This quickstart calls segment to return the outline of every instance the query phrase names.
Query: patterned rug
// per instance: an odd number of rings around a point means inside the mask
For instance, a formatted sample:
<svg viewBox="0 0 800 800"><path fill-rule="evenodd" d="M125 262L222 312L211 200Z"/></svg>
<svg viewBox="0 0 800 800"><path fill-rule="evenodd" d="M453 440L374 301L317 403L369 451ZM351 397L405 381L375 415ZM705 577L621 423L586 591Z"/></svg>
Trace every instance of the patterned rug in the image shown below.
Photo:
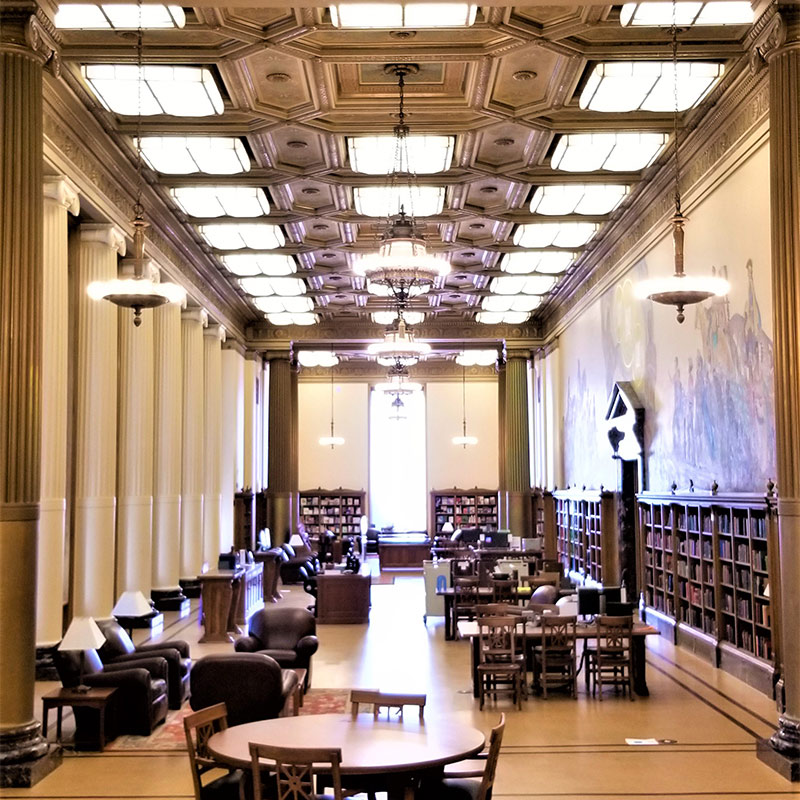
<svg viewBox="0 0 800 800"><path fill-rule="evenodd" d="M192 711L187 702L181 709L169 711L165 723L157 728L151 736L121 735L105 746L107 751L133 750L146 751L185 751L186 747L183 720ZM312 689L305 695L303 705L300 710L300 715L309 715L329 713L343 713L348 709L349 689Z"/></svg>

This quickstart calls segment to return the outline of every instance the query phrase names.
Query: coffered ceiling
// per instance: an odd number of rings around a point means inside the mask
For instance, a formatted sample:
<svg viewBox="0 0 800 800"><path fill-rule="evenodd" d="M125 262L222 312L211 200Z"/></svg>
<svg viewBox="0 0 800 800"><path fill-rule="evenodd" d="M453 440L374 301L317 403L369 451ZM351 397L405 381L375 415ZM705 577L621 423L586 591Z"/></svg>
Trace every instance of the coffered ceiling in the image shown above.
<svg viewBox="0 0 800 800"><path fill-rule="evenodd" d="M429 248L450 260L451 272L411 302L410 309L425 313L427 321L473 321L502 275L504 255L528 250L513 243L518 226L533 223L589 222L599 227L586 245L561 247L545 244L543 250L575 254L571 264L555 278L530 320L543 319L569 288L570 281L606 233L670 156L672 111L605 112L582 109L578 100L596 64L621 61L669 62L672 56L669 28L622 26L619 5L479 7L472 26L428 29L344 29L333 26L329 8L187 7L184 28L143 31L143 63L208 67L223 101L222 113L205 116L150 115L142 119L106 110L87 83L83 66L137 63L136 33L123 30L62 30L64 58L72 85L112 134L133 154L133 135L234 137L244 144L249 170L238 174L167 174L146 169L178 220L207 251L231 293L247 294L222 261L231 252L205 243L200 226L240 221L278 225L285 243L268 253L293 256L301 294L312 301L315 324L330 328L342 322L359 323L392 306L387 298L374 295L353 269L359 255L375 251L384 219L356 212L354 189L386 183L386 177L354 172L348 157L347 137L390 134L397 121L398 90L395 76L383 69L388 63L413 64L419 68L406 78L406 112L411 134L445 134L455 137L453 161L447 171L417 176L419 185L445 187L443 211L422 220ZM553 169L552 156L565 134L616 132L665 134L665 145L649 165L628 170L565 171ZM698 105L681 113L681 125L693 126L720 95L743 59L748 24L692 26L680 32L679 58L724 65L724 73ZM261 187L269 203L269 214L259 218L191 217L176 204L170 189L192 186ZM538 187L601 183L630 187L621 204L610 213L544 215L529 208ZM251 302L252 321L263 320L263 313Z"/></svg>

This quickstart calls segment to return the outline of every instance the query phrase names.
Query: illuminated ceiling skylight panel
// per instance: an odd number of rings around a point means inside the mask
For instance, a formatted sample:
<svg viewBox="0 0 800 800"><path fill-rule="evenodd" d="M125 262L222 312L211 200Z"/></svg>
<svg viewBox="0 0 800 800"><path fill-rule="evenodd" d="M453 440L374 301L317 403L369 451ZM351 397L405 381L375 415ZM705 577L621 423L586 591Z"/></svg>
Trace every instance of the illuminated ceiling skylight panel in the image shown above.
<svg viewBox="0 0 800 800"><path fill-rule="evenodd" d="M375 312L371 314L372 321L381 325L391 325L397 317L397 312L393 311L382 311L380 312ZM414 325L422 323L425 318L425 314L421 312L404 311L403 318L408 325Z"/></svg>
<svg viewBox="0 0 800 800"><path fill-rule="evenodd" d="M256 217L269 214L270 207L263 189L257 187L235 186L191 186L172 188L170 193L185 213L195 217L216 217L220 216L241 217Z"/></svg>
<svg viewBox="0 0 800 800"><path fill-rule="evenodd" d="M620 22L622 26L638 26L669 27L674 24L683 28L695 25L721 25L750 24L755 19L750 2L733 2L678 2L674 4L674 16L672 3L656 2L625 3L620 11Z"/></svg>
<svg viewBox="0 0 800 800"><path fill-rule="evenodd" d="M232 274L242 277L261 275L274 276L282 276L294 274L297 270L297 266L292 256L266 253L256 254L242 254L234 253L225 255L222 259L223 264Z"/></svg>
<svg viewBox="0 0 800 800"><path fill-rule="evenodd" d="M560 251L532 251L508 253L504 256L501 263L501 270L510 274L528 274L534 272L555 275L564 272L577 257L576 253Z"/></svg>
<svg viewBox="0 0 800 800"><path fill-rule="evenodd" d="M251 167L249 157L240 139L233 137L211 137L195 136L189 137L168 136L164 137L142 137L141 141L143 158L154 170L166 174L188 174L199 172L210 174L235 174L249 171Z"/></svg>
<svg viewBox="0 0 800 800"><path fill-rule="evenodd" d="M574 223L533 223L519 226L515 232L513 240L514 244L521 247L540 248L553 246L564 247L579 247L587 243L599 228L595 223L576 222Z"/></svg>
<svg viewBox="0 0 800 800"><path fill-rule="evenodd" d="M523 312L528 313L532 311L541 304L542 298L536 295L494 295L483 297L481 305L483 310L489 312Z"/></svg>
<svg viewBox="0 0 800 800"><path fill-rule="evenodd" d="M410 135L405 138L405 148L400 147L400 171L417 174L433 174L447 170L451 167L455 138L450 136L422 135ZM391 173L395 169L397 139L393 136L366 136L364 137L348 137L347 142L350 164L353 170L360 173L378 175Z"/></svg>
<svg viewBox="0 0 800 800"><path fill-rule="evenodd" d="M652 162L667 142L668 136L664 133L595 133L565 134L561 136L555 149L551 161L551 168L571 172L589 172L603 169L613 171L636 171L644 168Z"/></svg>
<svg viewBox="0 0 800 800"><path fill-rule="evenodd" d="M497 362L498 352L494 349L486 350L467 350L463 351L457 355L455 360L457 364L465 367L474 366L489 366L493 365Z"/></svg>
<svg viewBox="0 0 800 800"><path fill-rule="evenodd" d="M298 363L304 367L319 367L328 368L336 366L339 362L339 358L334 352L326 350L301 350L296 353Z"/></svg>
<svg viewBox="0 0 800 800"><path fill-rule="evenodd" d="M279 226L262 223L212 223L205 225L198 226L198 230L210 246L220 250L235 250L246 248L257 250L271 250L285 245L285 238Z"/></svg>
<svg viewBox="0 0 800 800"><path fill-rule="evenodd" d="M629 187L625 185L609 184L564 184L538 187L531 201L530 212L547 215L584 214L598 215L607 214L616 208L627 193Z"/></svg>
<svg viewBox="0 0 800 800"><path fill-rule="evenodd" d="M481 311L476 314L476 321L485 324L523 324L529 317L529 312L518 312L514 311L498 312Z"/></svg>
<svg viewBox="0 0 800 800"><path fill-rule="evenodd" d="M269 322L274 325L279 326L295 325L302 326L312 325L318 322L318 315L311 313L270 313L265 316Z"/></svg>
<svg viewBox="0 0 800 800"><path fill-rule="evenodd" d="M603 112L628 112L638 110L659 112L672 111L675 107L675 72L672 62L639 61L597 63L579 99L580 108ZM678 110L683 111L695 105L704 97L724 71L723 65L706 62L682 62L677 65L677 90Z"/></svg>
<svg viewBox="0 0 800 800"><path fill-rule="evenodd" d="M373 28L389 28L396 29L409 28L468 27L474 23L478 5L459 3L388 3L384 4L364 3L338 3L330 6L331 21L335 27L368 29Z"/></svg>
<svg viewBox="0 0 800 800"><path fill-rule="evenodd" d="M82 74L100 101L106 108L119 114L148 116L158 114L177 116L207 116L222 113L224 106L221 96L209 69L201 67L146 65L140 69L137 65L115 64L91 64L82 66Z"/></svg>
<svg viewBox="0 0 800 800"><path fill-rule="evenodd" d="M185 24L185 14L181 6L117 4L116 5L75 4L68 3L60 5L54 19L56 27L62 29L115 29L120 30L141 28L145 29L168 28L183 28Z"/></svg>
<svg viewBox="0 0 800 800"><path fill-rule="evenodd" d="M253 298L254 305L260 310L268 314L277 313L308 313L314 310L313 299L306 297L259 297Z"/></svg>
<svg viewBox="0 0 800 800"><path fill-rule="evenodd" d="M384 217L398 214L402 206L407 215L416 218L438 215L444 210L445 188L434 186L374 186L353 188L356 213L372 217Z"/></svg>
<svg viewBox="0 0 800 800"><path fill-rule="evenodd" d="M290 297L304 295L306 291L305 283L301 278L278 277L261 277L240 278L239 283L243 290L254 297L263 297L274 295L281 297Z"/></svg>
<svg viewBox="0 0 800 800"><path fill-rule="evenodd" d="M552 289L556 282L556 278L550 275L503 276L493 279L490 290L493 294L502 295L514 295L518 294L539 295L546 293Z"/></svg>

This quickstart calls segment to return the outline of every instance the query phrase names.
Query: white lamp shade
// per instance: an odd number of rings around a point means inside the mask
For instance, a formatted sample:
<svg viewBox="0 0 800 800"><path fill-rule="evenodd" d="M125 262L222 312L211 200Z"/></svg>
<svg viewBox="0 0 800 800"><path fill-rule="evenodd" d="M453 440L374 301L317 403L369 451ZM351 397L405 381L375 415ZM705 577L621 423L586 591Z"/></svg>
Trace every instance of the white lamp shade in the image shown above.
<svg viewBox="0 0 800 800"><path fill-rule="evenodd" d="M112 614L117 617L139 617L146 616L152 613L153 609L150 603L140 591L125 591L120 597L113 609Z"/></svg>
<svg viewBox="0 0 800 800"><path fill-rule="evenodd" d="M369 523L367 515L362 515L360 519L360 531L362 535L366 534L369 527Z"/></svg>
<svg viewBox="0 0 800 800"><path fill-rule="evenodd" d="M92 617L87 616L83 617L74 617L58 647L59 650L74 651L100 648L105 642L105 638L102 632Z"/></svg>
<svg viewBox="0 0 800 800"><path fill-rule="evenodd" d="M452 534L455 530L452 522L446 521L442 526L442 533Z"/></svg>

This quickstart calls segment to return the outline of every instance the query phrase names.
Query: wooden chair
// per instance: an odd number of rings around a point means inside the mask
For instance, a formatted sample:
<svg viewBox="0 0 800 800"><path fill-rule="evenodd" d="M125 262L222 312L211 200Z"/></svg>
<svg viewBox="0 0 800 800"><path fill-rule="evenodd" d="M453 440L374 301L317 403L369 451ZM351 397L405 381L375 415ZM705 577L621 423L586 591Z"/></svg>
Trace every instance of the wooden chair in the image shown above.
<svg viewBox="0 0 800 800"><path fill-rule="evenodd" d="M190 714L184 718L184 729L192 773L195 800L238 800L240 796L240 786L243 776L241 771L227 768L212 759L207 748L208 741L214 733L227 729L227 711L224 703L220 703ZM211 770L227 770L227 774L203 784L203 777Z"/></svg>
<svg viewBox="0 0 800 800"><path fill-rule="evenodd" d="M633 621L631 616L607 616L601 615L596 618L596 647L585 649L587 676L587 682L591 684L593 697L595 693L595 688L599 686L599 697L602 702L603 686L608 685L622 688L623 694L627 687L631 701L635 700L633 685L633 656L632 639Z"/></svg>
<svg viewBox="0 0 800 800"><path fill-rule="evenodd" d="M502 713L498 725L492 729L488 749L476 758L457 763L445 768L445 779L428 795L434 800L447 800L452 797L474 800L490 800L503 737L506 716Z"/></svg>
<svg viewBox="0 0 800 800"><path fill-rule="evenodd" d="M479 577L472 576L455 578L453 582L453 630L457 632L457 624L460 619L464 619L473 620L476 615L476 607L478 606L480 597L479 588Z"/></svg>
<svg viewBox="0 0 800 800"><path fill-rule="evenodd" d="M268 768L275 776L275 787L277 791L277 800L343 800L340 769L341 759L341 748L291 748L266 745L249 742L254 800L266 800L267 796L262 793L262 782L263 772ZM315 773L324 772L333 789L333 795L326 795L318 792L315 786ZM262 758L275 764L263 765Z"/></svg>
<svg viewBox="0 0 800 800"><path fill-rule="evenodd" d="M493 603L481 603L476 608L476 614L478 617L491 616L521 616L522 611L516 604L504 603Z"/></svg>
<svg viewBox="0 0 800 800"><path fill-rule="evenodd" d="M577 697L577 676L575 652L577 616L544 615L541 619L540 624L542 633L540 645L533 648L534 683L541 689L543 698L547 698L548 688L567 687L572 697Z"/></svg>
<svg viewBox="0 0 800 800"><path fill-rule="evenodd" d="M515 702L520 710L523 694L524 654L519 652L517 645L516 625L520 622L518 617L508 616L504 617L479 617L479 662L477 666L479 685L479 695L480 709L483 709L486 694L493 694L496 700L500 692L512 694Z"/></svg>
<svg viewBox="0 0 800 800"><path fill-rule="evenodd" d="M397 709L398 716L402 717L404 706L418 706L419 719L423 719L426 700L426 694L408 694L386 693L374 690L363 690L355 689L350 692L351 711L354 716L358 714L360 705L372 704L374 717L378 719L381 709L385 709L390 716L390 709Z"/></svg>
<svg viewBox="0 0 800 800"><path fill-rule="evenodd" d="M513 579L507 578L499 578L491 577L492 599L492 603L516 603L516 597L515 590L517 583Z"/></svg>

